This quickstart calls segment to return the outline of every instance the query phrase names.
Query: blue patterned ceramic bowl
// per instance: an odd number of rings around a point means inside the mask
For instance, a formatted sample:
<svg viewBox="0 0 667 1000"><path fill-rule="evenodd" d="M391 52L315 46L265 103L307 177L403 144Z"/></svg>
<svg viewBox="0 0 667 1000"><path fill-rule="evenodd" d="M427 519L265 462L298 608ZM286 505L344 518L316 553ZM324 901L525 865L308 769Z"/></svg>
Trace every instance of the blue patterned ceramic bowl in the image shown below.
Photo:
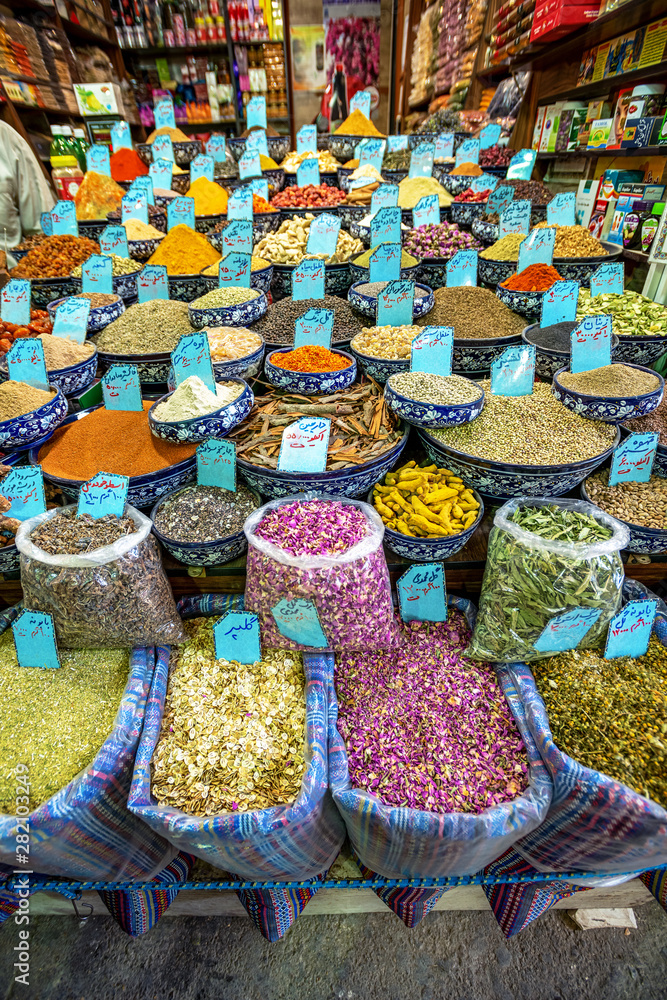
<svg viewBox="0 0 667 1000"><path fill-rule="evenodd" d="M239 378L231 378L227 380L239 384L242 388L242 392L236 399L217 410L205 416L170 422L159 420L155 415L156 408L171 396L171 391L152 404L148 412L148 421L151 432L157 438L175 444L198 443L209 438L222 439L248 416L254 403L254 394L245 381Z"/></svg>
<svg viewBox="0 0 667 1000"><path fill-rule="evenodd" d="M432 173L432 175L442 186L442 178L449 175L455 166L455 162L452 158L452 161L448 163L442 163L434 162Z"/></svg>
<svg viewBox="0 0 667 1000"><path fill-rule="evenodd" d="M413 149L420 144L426 142L435 143L440 133L438 132L424 132L416 132L408 135L408 148ZM472 138L472 134L468 132L460 132L456 131L454 134L454 150L456 151L462 142L466 139Z"/></svg>
<svg viewBox="0 0 667 1000"><path fill-rule="evenodd" d="M157 249L161 242L161 238L155 237L155 238L140 240L128 240L128 252L130 257L136 260L143 261L147 261Z"/></svg>
<svg viewBox="0 0 667 1000"><path fill-rule="evenodd" d="M361 240L365 247L370 247L371 231L369 226L363 226L358 223L353 221L349 227L350 234L356 239ZM410 220L406 224L402 219L401 242L403 242L407 233L412 227L411 210L407 210L410 214Z"/></svg>
<svg viewBox="0 0 667 1000"><path fill-rule="evenodd" d="M96 374L98 359L96 347L91 356L73 365L58 369L48 371L49 382L60 390L66 396L82 391L94 380ZM8 370L5 356L0 362L0 382L8 380Z"/></svg>
<svg viewBox="0 0 667 1000"><path fill-rule="evenodd" d="M640 554L658 554L667 552L667 529L654 529L634 524L623 520L616 515L612 515L626 525L630 533L630 540L624 551ZM580 485L580 496L586 501L597 507L595 503L588 494L586 488L586 481ZM654 462L653 472L657 475Z"/></svg>
<svg viewBox="0 0 667 1000"><path fill-rule="evenodd" d="M112 277L112 284L113 292L121 297L125 302L136 299L138 294L137 287L137 278L142 269L128 274L116 275ZM82 278L73 277L72 279L76 284L76 290L74 294L79 294L82 290Z"/></svg>
<svg viewBox="0 0 667 1000"><path fill-rule="evenodd" d="M655 390L643 394L621 398L603 397L585 394L563 385L560 380L560 376L569 370L569 365L554 373L552 391L556 399L569 409L587 419L616 423L646 415L656 409L662 400L664 391L664 379L655 372L638 365L627 365L652 376L659 380L659 385Z"/></svg>
<svg viewBox="0 0 667 1000"><path fill-rule="evenodd" d="M148 213L148 223L160 232L167 234L167 216L166 211L157 210L153 213ZM107 224L117 225L121 225L121 212L118 210L107 214Z"/></svg>
<svg viewBox="0 0 667 1000"><path fill-rule="evenodd" d="M398 184L408 176L409 172L407 169L395 170L382 169L381 174L384 181L389 184Z"/></svg>
<svg viewBox="0 0 667 1000"><path fill-rule="evenodd" d="M351 159L355 158L355 152L357 145L368 136L339 135L329 134L329 149L332 155L341 163L345 163Z"/></svg>
<svg viewBox="0 0 667 1000"><path fill-rule="evenodd" d="M651 366L667 349L667 337L629 336L624 335L619 338L618 348L614 353L614 360L645 366Z"/></svg>
<svg viewBox="0 0 667 1000"><path fill-rule="evenodd" d="M51 302L62 299L76 293L77 289L74 278L69 277L65 278L31 278L31 304L34 309L46 309Z"/></svg>
<svg viewBox="0 0 667 1000"><path fill-rule="evenodd" d="M67 415L67 401L61 389L55 384L51 383L49 388L57 394L46 403L35 410L10 420L0 421L0 450L4 451L19 450L26 450L32 443L49 434L64 421Z"/></svg>
<svg viewBox="0 0 667 1000"><path fill-rule="evenodd" d="M254 214L252 222L253 224L253 239L254 245L266 235L277 230L281 223L281 214L279 210L274 210L269 212ZM222 242L223 238L222 231L208 233L207 238L213 247L220 253L222 253Z"/></svg>
<svg viewBox="0 0 667 1000"><path fill-rule="evenodd" d="M478 258L478 280L480 284L495 287L504 281L516 272L517 265L517 261L498 261L486 259L480 254Z"/></svg>
<svg viewBox="0 0 667 1000"><path fill-rule="evenodd" d="M348 290L348 300L351 306L359 312L375 321L377 309L377 296L371 296L357 291L358 287L366 282L356 282ZM424 292L423 296L414 298L413 309L413 317L417 318L427 314L432 310L434 303L434 296L431 288L421 283L416 283L415 290L419 289Z"/></svg>
<svg viewBox="0 0 667 1000"><path fill-rule="evenodd" d="M435 428L458 426L469 422L478 417L484 407L485 397L483 389L479 386L479 394L476 399L468 403L446 405L420 402L405 396L392 387L391 378L385 384L384 397L387 404L393 411L407 423L418 427Z"/></svg>
<svg viewBox="0 0 667 1000"><path fill-rule="evenodd" d="M118 294L115 301L108 304L96 307L91 307L88 318L87 333L92 334L101 331L112 322L117 319L125 310L125 304L122 298ZM56 311L59 306L66 299L59 299L49 304L47 308L51 321L55 320Z"/></svg>
<svg viewBox="0 0 667 1000"><path fill-rule="evenodd" d="M607 460L620 440L619 431L611 447L598 456L580 462L549 466L531 466L496 462L467 455L448 446L425 430L419 430L418 435L430 460L459 474L466 484L480 492L486 497L503 501L521 496L541 497L560 496L575 488L590 474Z"/></svg>
<svg viewBox="0 0 667 1000"><path fill-rule="evenodd" d="M511 310L525 316L528 320L533 320L541 316L542 300L544 295L544 291L520 291L508 289L499 284L496 288L496 294L499 300L509 307Z"/></svg>
<svg viewBox="0 0 667 1000"><path fill-rule="evenodd" d="M349 179L355 168L338 167L336 185L342 190L347 192L349 189Z"/></svg>
<svg viewBox="0 0 667 1000"><path fill-rule="evenodd" d="M375 460L346 469L309 474L301 473L287 473L251 464L237 457L237 468L248 484L269 499L277 498L311 490L336 496L355 497L363 496L376 483L396 464L407 443L409 431L406 427L402 437L397 444Z"/></svg>
<svg viewBox="0 0 667 1000"><path fill-rule="evenodd" d="M268 181L269 185L269 192L271 196L280 191L285 187L285 181L286 175L284 169L280 168L273 168L262 171L262 178Z"/></svg>
<svg viewBox="0 0 667 1000"><path fill-rule="evenodd" d="M598 257L562 258L554 257L553 265L561 276L561 280L577 280L584 287L590 287L590 278L601 264L614 263L619 261L623 252L623 248L611 243L601 241L604 248L607 252L606 256Z"/></svg>
<svg viewBox="0 0 667 1000"><path fill-rule="evenodd" d="M354 337L350 344L350 352L356 358L358 363L366 374L381 384L385 383L390 376L402 372L409 371L410 367L410 358L392 360L376 358L366 355L362 353L354 347Z"/></svg>
<svg viewBox="0 0 667 1000"><path fill-rule="evenodd" d="M190 303L207 292L204 281L200 274L192 274L190 275L168 275L167 277L170 299Z"/></svg>
<svg viewBox="0 0 667 1000"><path fill-rule="evenodd" d="M667 478L667 446L658 443L656 454L652 470L652 474L663 478ZM638 433L622 424L620 425L622 440L626 438L631 433Z"/></svg>
<svg viewBox="0 0 667 1000"><path fill-rule="evenodd" d="M291 141L289 136L267 136L267 146L270 157L276 162L280 162L286 157L290 150ZM246 146L246 138L236 137L227 138L227 143L234 158L238 162L244 154Z"/></svg>
<svg viewBox="0 0 667 1000"><path fill-rule="evenodd" d="M420 261L420 278L423 283L434 289L446 287L447 283L447 265L451 258L424 257Z"/></svg>
<svg viewBox="0 0 667 1000"><path fill-rule="evenodd" d="M471 228L472 234L481 242L487 245L490 245L497 241L498 237L499 225L496 223L492 223L483 218L476 218L472 220Z"/></svg>
<svg viewBox="0 0 667 1000"><path fill-rule="evenodd" d="M174 161L179 166L183 168L188 167L192 160L202 152L202 145L199 140L190 140L188 141L179 141L173 142ZM138 143L135 147L138 154L143 161L149 166L153 161L152 145L148 143Z"/></svg>
<svg viewBox="0 0 667 1000"><path fill-rule="evenodd" d="M486 166L482 168L484 172L500 178L505 178L506 176L508 167Z"/></svg>
<svg viewBox="0 0 667 1000"><path fill-rule="evenodd" d="M325 295L334 295L340 297L345 297L352 282L350 271L348 263L325 264L325 272L324 287ZM292 296L292 278L294 270L294 265L274 264L271 284L271 293L274 301Z"/></svg>
<svg viewBox="0 0 667 1000"><path fill-rule="evenodd" d="M164 393L168 383L169 372L171 367L171 356L169 352L139 355L133 354L115 354L98 350L98 358L100 374L104 374L113 364L129 364L136 365L138 371L141 389L144 395L159 393Z"/></svg>
<svg viewBox="0 0 667 1000"><path fill-rule="evenodd" d="M406 226L410 229L414 228L413 209L407 208L401 209L401 218L402 224ZM451 213L451 206L440 206L440 222L450 221ZM370 234L370 226L369 228L369 236Z"/></svg>
<svg viewBox="0 0 667 1000"><path fill-rule="evenodd" d="M268 292L270 289L274 265L269 263L266 267L251 271L250 287L263 292ZM205 284L205 290L209 291L219 287L218 283L217 264L216 267L216 275L206 275L208 268L202 269L201 276Z"/></svg>
<svg viewBox="0 0 667 1000"><path fill-rule="evenodd" d="M478 339L454 338L452 367L455 372L463 375L486 372L507 347L521 342L521 334L503 337Z"/></svg>
<svg viewBox="0 0 667 1000"><path fill-rule="evenodd" d="M370 210L369 206L359 205L352 205L340 204L336 211L341 220L341 227L349 231L352 223L356 223L360 221L368 214Z"/></svg>
<svg viewBox="0 0 667 1000"><path fill-rule="evenodd" d="M265 345L262 341L261 347L246 357L226 361L212 360L214 378L216 382L238 379L246 380L257 376L261 370L265 351ZM173 370L170 366L167 381L167 387L170 392L176 388L176 384Z"/></svg>
<svg viewBox="0 0 667 1000"><path fill-rule="evenodd" d="M449 209L452 222L462 226L470 228L474 220L481 217L486 211L487 202L461 202L453 201Z"/></svg>
<svg viewBox="0 0 667 1000"><path fill-rule="evenodd" d="M558 351L535 345L536 351L535 371L537 375L548 381L552 381L553 377L558 370L565 368L569 365L570 351ZM534 323L524 329L521 335L522 340L529 345L533 344L532 334L539 329L539 323ZM621 360L618 353L619 338L613 333L612 338L612 360L617 361Z"/></svg>
<svg viewBox="0 0 667 1000"><path fill-rule="evenodd" d="M281 221L290 220L295 217L304 218L308 215L317 216L326 213L337 215L337 206L321 206L309 208L280 208Z"/></svg>
<svg viewBox="0 0 667 1000"><path fill-rule="evenodd" d="M78 223L79 236L89 238L97 243L108 223L105 218L102 220L79 220Z"/></svg>
<svg viewBox="0 0 667 1000"><path fill-rule="evenodd" d="M213 232L215 228L226 216L222 213L218 213L214 214L204 214L195 216L195 231L205 235L208 235Z"/></svg>
<svg viewBox="0 0 667 1000"><path fill-rule="evenodd" d="M348 363L347 367L338 371L309 373L292 371L282 368L274 361L279 361L281 354L289 352L292 348L281 351L275 351L265 357L264 368L266 379L271 385L304 395L326 395L346 389L355 381L357 372L356 360L346 353L336 349L332 349L333 353L345 359Z"/></svg>
<svg viewBox="0 0 667 1000"><path fill-rule="evenodd" d="M190 172L188 171L181 174L172 174L171 190L180 195L186 195L186 194L190 187ZM156 206L165 208L165 205L158 205L156 200Z"/></svg>
<svg viewBox="0 0 667 1000"><path fill-rule="evenodd" d="M335 187L339 186L338 179L338 171L320 171L320 183ZM296 172L292 172L284 171L284 187L298 186L297 177Z"/></svg>
<svg viewBox="0 0 667 1000"><path fill-rule="evenodd" d="M194 329L202 329L206 327L229 326L241 326L246 327L259 319L266 313L268 306L268 301L265 293L254 289L257 293L255 297L235 305L204 308L200 308L190 305L188 310L190 322Z"/></svg>
<svg viewBox="0 0 667 1000"><path fill-rule="evenodd" d="M441 185L454 197L470 187L471 182L474 178L468 175L454 174L448 173L443 175L440 181Z"/></svg>
<svg viewBox="0 0 667 1000"><path fill-rule="evenodd" d="M351 261L349 264L351 283L366 282L370 280L370 266L361 266ZM412 280L416 282L421 273L420 263L400 268L400 279Z"/></svg>
<svg viewBox="0 0 667 1000"><path fill-rule="evenodd" d="M384 543L389 550L402 557L412 562L426 562L437 561L449 558L462 549L473 535L481 523L484 515L484 503L480 494L473 488L472 493L480 506L478 514L472 525L457 535L432 539L412 537L403 534L385 526ZM371 489L366 500L373 507L373 490Z"/></svg>
<svg viewBox="0 0 667 1000"><path fill-rule="evenodd" d="M172 539L166 536L155 527L155 520L161 506L166 501L181 492L182 486L170 493L164 496L152 509L149 516L153 522L152 531L166 550L178 561L186 565L199 566L207 566L220 565L230 561L243 554L247 548L247 540L243 529L225 537L205 542L185 542ZM261 504L260 495L253 490L258 508Z"/></svg>

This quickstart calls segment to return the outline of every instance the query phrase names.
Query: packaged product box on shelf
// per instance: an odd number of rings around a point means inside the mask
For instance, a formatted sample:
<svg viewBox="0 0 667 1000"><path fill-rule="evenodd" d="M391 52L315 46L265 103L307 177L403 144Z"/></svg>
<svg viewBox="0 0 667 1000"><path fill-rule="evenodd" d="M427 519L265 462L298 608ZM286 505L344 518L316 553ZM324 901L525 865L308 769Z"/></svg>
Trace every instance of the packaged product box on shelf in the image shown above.
<svg viewBox="0 0 667 1000"><path fill-rule="evenodd" d="M535 125L531 145L532 150L539 150L541 137L545 119L547 109L547 105L541 105L537 110Z"/></svg>
<svg viewBox="0 0 667 1000"><path fill-rule="evenodd" d="M540 15L536 9L530 38L531 42L538 42L543 43L557 40L569 34L577 28L593 22L598 17L598 8L594 6L573 6L568 3L545 15Z"/></svg>
<svg viewBox="0 0 667 1000"><path fill-rule="evenodd" d="M89 116L109 113L122 115L124 113L122 95L119 85L111 82L97 83L73 84L75 95L80 113L84 116Z"/></svg>
<svg viewBox="0 0 667 1000"><path fill-rule="evenodd" d="M648 183L624 183L620 184L619 193L620 197L630 195L645 201L654 202L664 201L667 185Z"/></svg>
<svg viewBox="0 0 667 1000"><path fill-rule="evenodd" d="M591 127L587 145L589 149L605 148L609 139L614 121L613 118L601 118L593 121Z"/></svg>
<svg viewBox="0 0 667 1000"><path fill-rule="evenodd" d="M578 133L578 146L583 147L587 146L592 124L596 119L609 117L611 113L611 105L605 98L599 98L589 102L585 120Z"/></svg>
<svg viewBox="0 0 667 1000"><path fill-rule="evenodd" d="M544 123L541 135L539 147L539 152L547 152L549 140L554 126L554 121L558 108L557 103L549 105L546 109Z"/></svg>
<svg viewBox="0 0 667 1000"><path fill-rule="evenodd" d="M635 118L626 120L621 145L621 149L635 148L642 148L659 143L659 139L654 139L654 135L658 129L659 118L654 117L652 118Z"/></svg>
<svg viewBox="0 0 667 1000"><path fill-rule="evenodd" d="M597 194L600 184L599 179L579 181L575 204L575 224L587 227L597 199Z"/></svg>
<svg viewBox="0 0 667 1000"><path fill-rule="evenodd" d="M607 144L607 148L620 148L623 139L623 135L625 124L632 101L632 97L633 87L627 87L619 91L614 109L612 129Z"/></svg>
<svg viewBox="0 0 667 1000"><path fill-rule="evenodd" d="M586 106L583 102L573 101L565 102L560 115L554 148L556 152L561 152L568 149L570 140L572 124L576 112L582 116L582 121L585 120Z"/></svg>
<svg viewBox="0 0 667 1000"><path fill-rule="evenodd" d="M563 101L557 101L554 107L553 120L552 125L547 142L547 152L555 152L561 117L562 114L567 102Z"/></svg>
<svg viewBox="0 0 667 1000"><path fill-rule="evenodd" d="M626 214L631 211L635 203L639 199L631 195L621 194L617 200L612 220L612 224L607 238L608 242L618 245L622 245L623 226Z"/></svg>
<svg viewBox="0 0 667 1000"><path fill-rule="evenodd" d="M566 146L566 150L569 151L577 149L579 144L579 135L580 131L584 126L586 122L586 108L582 109L576 109L573 114Z"/></svg>

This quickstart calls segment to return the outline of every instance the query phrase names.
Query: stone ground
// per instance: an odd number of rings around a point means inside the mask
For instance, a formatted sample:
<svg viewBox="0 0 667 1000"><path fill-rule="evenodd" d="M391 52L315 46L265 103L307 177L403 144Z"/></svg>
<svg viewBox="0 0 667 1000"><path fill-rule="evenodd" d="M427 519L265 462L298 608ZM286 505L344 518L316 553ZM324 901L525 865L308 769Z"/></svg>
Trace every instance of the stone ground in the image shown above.
<svg viewBox="0 0 667 1000"><path fill-rule="evenodd" d="M391 914L301 917L281 942L269 945L246 919L235 917L165 917L148 935L133 941L109 918L93 918L80 928L76 917L38 916L31 921L31 981L28 987L13 982L14 927L8 923L0 933L0 1000L214 1000L570 1000L665 1000L667 996L667 916L655 902L635 909L639 929L628 934L621 929L575 931L564 914L551 912L512 940L505 940L490 912L433 913L412 931Z"/></svg>

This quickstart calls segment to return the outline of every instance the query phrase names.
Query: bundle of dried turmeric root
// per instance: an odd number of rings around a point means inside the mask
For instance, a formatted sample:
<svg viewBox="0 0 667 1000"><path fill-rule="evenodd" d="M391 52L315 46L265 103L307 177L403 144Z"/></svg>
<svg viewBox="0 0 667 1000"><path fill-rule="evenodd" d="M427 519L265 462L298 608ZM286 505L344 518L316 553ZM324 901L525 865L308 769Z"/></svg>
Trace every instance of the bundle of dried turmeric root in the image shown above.
<svg viewBox="0 0 667 1000"><path fill-rule="evenodd" d="M386 475L383 481L374 487L373 504L388 528L411 537L434 538L456 535L470 527L476 521L480 506L471 490L465 486L461 478L450 470L439 468L434 464L423 467L411 460L397 470Z"/></svg>

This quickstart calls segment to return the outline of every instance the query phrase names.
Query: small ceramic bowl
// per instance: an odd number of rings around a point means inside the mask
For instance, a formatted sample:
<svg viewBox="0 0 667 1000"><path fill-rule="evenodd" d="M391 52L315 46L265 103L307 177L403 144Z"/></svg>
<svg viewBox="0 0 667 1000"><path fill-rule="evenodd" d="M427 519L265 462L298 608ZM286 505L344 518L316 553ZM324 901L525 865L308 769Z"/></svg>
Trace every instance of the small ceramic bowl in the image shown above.
<svg viewBox="0 0 667 1000"><path fill-rule="evenodd" d="M458 534L439 538L421 538L408 536L389 528L385 525L384 542L386 547L397 555L412 562L427 562L438 561L449 558L462 549L473 535L481 523L484 516L484 503L480 494L475 489L470 490L480 506L476 519L471 526ZM367 501L372 507L373 503L373 489L368 494Z"/></svg>
<svg viewBox="0 0 667 1000"><path fill-rule="evenodd" d="M256 377L261 370L265 351L265 345L262 341L261 346L255 351L244 357L225 361L217 360L212 360L214 378L216 382L228 381L237 378L245 380ZM167 389L172 392L176 387L175 376L172 368L170 367L167 380Z"/></svg>
<svg viewBox="0 0 667 1000"><path fill-rule="evenodd" d="M106 219L101 220L79 220L78 223L79 236L88 238L98 243L100 237L109 223Z"/></svg>
<svg viewBox="0 0 667 1000"><path fill-rule="evenodd" d="M112 284L113 292L118 295L126 302L136 300L138 294L137 287L137 278L141 273L141 269L134 272L112 276ZM79 294L82 290L82 279L74 277L72 280L76 283L76 290L74 294Z"/></svg>
<svg viewBox="0 0 667 1000"><path fill-rule="evenodd" d="M269 264L262 269L251 270L250 287L267 293L270 289L274 266L273 264ZM216 275L206 275L208 268L204 268L201 273L201 277L205 283L206 291L219 287L217 269L216 265Z"/></svg>
<svg viewBox="0 0 667 1000"><path fill-rule="evenodd" d="M190 177L190 172L187 171L181 174L172 174L172 178L171 189L178 195L185 195L191 186Z"/></svg>
<svg viewBox="0 0 667 1000"><path fill-rule="evenodd" d="M485 395L483 389L479 387L479 394L476 399L468 403L456 404L440 404L419 402L403 395L394 388L390 377L384 387L384 397L387 404L395 413L409 424L419 427L434 428L458 426L472 421L481 414L485 401Z"/></svg>
<svg viewBox="0 0 667 1000"><path fill-rule="evenodd" d="M481 217L486 212L487 202L457 202L455 199L450 206L451 221L462 227L470 228L474 220Z"/></svg>
<svg viewBox="0 0 667 1000"><path fill-rule="evenodd" d="M195 231L208 236L225 217L225 215L221 213L214 214L195 215Z"/></svg>
<svg viewBox="0 0 667 1000"><path fill-rule="evenodd" d="M145 262L152 256L161 242L161 238L155 237L155 238L140 240L128 240L128 252L131 258Z"/></svg>
<svg viewBox="0 0 667 1000"><path fill-rule="evenodd" d="M626 525L630 533L630 540L625 550L637 554L659 554L667 552L667 529L654 529L634 524L621 519L614 515L622 523ZM586 488L586 480L580 486L580 494L582 499L598 507L589 495ZM655 462L653 471L655 475Z"/></svg>
<svg viewBox="0 0 667 1000"><path fill-rule="evenodd" d="M356 358L359 365L365 373L377 382L381 384L385 383L391 375L410 370L410 358L393 360L377 358L370 356L364 354L354 347L354 337L350 344L350 353Z"/></svg>
<svg viewBox="0 0 667 1000"><path fill-rule="evenodd" d="M423 131L411 133L407 136L409 149L413 149L422 143L426 142L431 143L435 143L440 133L438 132L429 132ZM454 132L454 150L458 149L462 141L466 139L472 138L472 134L468 132Z"/></svg>
<svg viewBox="0 0 667 1000"><path fill-rule="evenodd" d="M174 161L178 166L183 168L188 167L192 160L202 152L202 143L198 140L190 140L173 142ZM141 159L149 166L153 161L152 144L146 143L138 143L135 148Z"/></svg>
<svg viewBox="0 0 667 1000"><path fill-rule="evenodd" d="M286 157L290 150L291 141L289 136L267 136L267 146L270 157L276 162L280 162ZM232 137L227 139L227 143L234 159L238 162L244 154L246 146L246 137Z"/></svg>
<svg viewBox="0 0 667 1000"><path fill-rule="evenodd" d="M168 275L167 277L169 292L169 298L173 300L183 301L189 303L206 293L206 289L204 281L200 274L193 274L187 275Z"/></svg>
<svg viewBox="0 0 667 1000"><path fill-rule="evenodd" d="M364 315L375 320L377 311L377 296L366 295L357 289L367 282L357 282L350 287L348 294L348 300L353 308ZM416 318L427 314L432 310L434 303L434 296L431 288L418 282L414 287L424 293L419 297L415 296L413 306L413 317Z"/></svg>
<svg viewBox="0 0 667 1000"><path fill-rule="evenodd" d="M51 384L60 389L65 397L82 391L94 381L98 362L98 353L95 347L90 357L64 368L48 371L48 377ZM8 379L8 368L5 356L0 362L0 382Z"/></svg>
<svg viewBox="0 0 667 1000"><path fill-rule="evenodd" d="M189 308L189 316L190 322L194 329L202 329L208 326L212 327L223 326L248 326L259 319L266 313L268 306L268 301L265 293L255 290L258 294L253 298L235 305L204 308L195 307L191 304Z"/></svg>
<svg viewBox="0 0 667 1000"><path fill-rule="evenodd" d="M348 367L336 371L311 373L291 371L280 367L278 362L282 353L287 353L293 349L288 347L287 351L275 351L265 357L264 367L266 379L271 385L304 395L324 395L343 390L350 386L356 379L357 367L355 359L346 353L336 349L331 349L333 353L348 361Z"/></svg>
<svg viewBox="0 0 667 1000"><path fill-rule="evenodd" d="M524 315L527 319L532 320L538 319L541 315L542 301L544 295L544 291L518 291L505 288L499 283L496 288L496 294L499 300L505 304L514 312Z"/></svg>
<svg viewBox="0 0 667 1000"><path fill-rule="evenodd" d="M207 415L178 421L169 421L159 420L155 415L156 408L170 398L171 392L163 396L152 405L148 412L148 421L151 432L155 437L174 444L197 443L212 438L224 438L230 431L244 420L250 412L254 403L254 394L245 381L239 378L227 379L242 386L242 393L233 401Z"/></svg>
<svg viewBox="0 0 667 1000"><path fill-rule="evenodd" d="M537 375L550 382L557 371L568 367L570 358L570 351L557 351L534 344L533 335L539 328L539 323L533 323L522 331L521 338L525 343L536 346L536 353L535 370ZM613 333L612 338L612 358L615 362L621 360L618 353L619 338Z"/></svg>
<svg viewBox="0 0 667 1000"><path fill-rule="evenodd" d="M370 266L361 266L350 260L349 267L350 271L351 283L365 282L369 282L370 278ZM416 282L421 272L419 261L417 264L400 268L400 278Z"/></svg>
<svg viewBox="0 0 667 1000"><path fill-rule="evenodd" d="M76 294L76 279L68 278L31 278L31 304L34 309L46 309L51 302Z"/></svg>
<svg viewBox="0 0 667 1000"><path fill-rule="evenodd" d="M325 264L325 272L324 287L325 295L332 295L344 297L350 287L352 280L348 263L340 264ZM273 274L271 282L271 293L274 301L287 297L292 297L292 280L294 269L294 265L275 264L273 268Z"/></svg>
<svg viewBox="0 0 667 1000"><path fill-rule="evenodd" d="M65 419L67 415L67 401L61 389L55 384L50 384L49 388L56 393L54 397L40 407L30 412L9 420L0 421L0 450L5 451L28 449L33 443L54 431Z"/></svg>
<svg viewBox="0 0 667 1000"><path fill-rule="evenodd" d="M162 504L182 492L183 486L164 496L153 508L150 513L150 517L153 523L152 531L166 550L178 561L186 565L199 566L207 566L220 565L230 561L243 554L247 548L247 540L243 529L221 538L203 542L185 542L170 538L157 529L155 521ZM253 490L258 508L261 504L260 495Z"/></svg>
<svg viewBox="0 0 667 1000"><path fill-rule="evenodd" d="M91 307L88 318L87 330L88 334L93 334L102 330L121 315L125 310L125 301L117 294L115 300L109 304L96 307ZM66 299L59 299L49 304L47 308L51 321L55 320L56 313L59 306Z"/></svg>
<svg viewBox="0 0 667 1000"><path fill-rule="evenodd" d="M553 377L552 392L556 399L573 412L588 419L616 423L646 415L656 409L662 400L664 391L664 379L654 371L637 365L627 365L652 376L659 380L658 386L650 392L639 395L624 397L604 397L589 395L563 385L560 380L560 376L569 371L569 367L565 367L556 372Z"/></svg>
<svg viewBox="0 0 667 1000"><path fill-rule="evenodd" d="M332 155L341 163L345 163L349 160L354 158L357 145L368 136L339 135L330 134L329 139L329 149Z"/></svg>

